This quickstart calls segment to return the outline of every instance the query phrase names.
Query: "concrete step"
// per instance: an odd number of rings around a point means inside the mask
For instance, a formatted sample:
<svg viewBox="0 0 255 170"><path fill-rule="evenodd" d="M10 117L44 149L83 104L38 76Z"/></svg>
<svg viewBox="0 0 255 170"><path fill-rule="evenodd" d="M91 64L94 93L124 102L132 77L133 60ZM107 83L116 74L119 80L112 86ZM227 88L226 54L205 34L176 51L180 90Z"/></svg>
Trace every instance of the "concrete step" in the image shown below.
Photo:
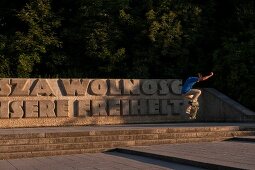
<svg viewBox="0 0 255 170"><path fill-rule="evenodd" d="M169 144L186 143L203 142L222 141L227 139L229 138L222 138L218 137L220 138L204 138L200 139L196 138L184 139L175 139L153 140L149 140L131 141L109 142L97 142L82 144L66 144L58 145L60 144L42 145L23 145L15 146L1 147L0 159L15 159L19 158L38 157L46 156L63 155L77 154L86 153L93 153L106 151L121 147L127 147L143 145L150 145Z"/></svg>
<svg viewBox="0 0 255 170"><path fill-rule="evenodd" d="M122 141L135 140L133 141L142 140L152 140L171 139L192 138L216 137L233 137L238 136L255 135L255 131L217 131L213 132L193 132L171 133L150 134L130 135L122 135L94 136L83 136L79 137L75 135L73 138L72 136L66 137L62 137L62 135L58 135L61 137L57 137L57 135L52 135L55 137L39 138L38 137L32 138L27 138L15 139L17 138L11 139L0 139L0 146L17 145L25 145L46 144L58 144L65 143L63 144L70 143L86 143L90 142L109 141Z"/></svg>
<svg viewBox="0 0 255 170"><path fill-rule="evenodd" d="M0 139L4 140L15 139L26 139L45 138L52 138L67 137L98 136L108 136L113 135L111 136L130 135L134 135L155 134L176 133L180 133L201 132L223 132L227 131L227 132L231 131L248 130L252 131L255 130L255 129L251 128L247 129L238 127L191 127L187 128L163 128L147 129L143 129L119 130L115 130L109 131L111 130L103 131L84 131L64 132L56 132L52 133L46 132L45 133L41 132L33 132L19 131L14 133L0 134Z"/></svg>
<svg viewBox="0 0 255 170"><path fill-rule="evenodd" d="M26 131L25 127L24 130L20 131L13 131L15 132L10 131L10 133L0 134L0 139L19 139L26 138L24 139L33 138L44 138L65 137L69 137L92 136L96 136L117 135L133 135L138 134L136 135L145 134L151 134L172 133L176 133L197 132L207 132L224 131L228 131L249 130L255 130L255 128L249 127L249 129L244 128L246 127L232 126L213 126L211 127L187 127L165 128L161 128L139 129L117 130L100 130L74 131L64 132L66 131L50 132L36 132Z"/></svg>
<svg viewBox="0 0 255 170"><path fill-rule="evenodd" d="M181 138L196 138L213 137L233 137L237 136L254 135L255 133L255 131L217 131L215 132L198 132L180 133L173 133L159 134L158 137L160 139L172 138L176 139Z"/></svg>
<svg viewBox="0 0 255 170"><path fill-rule="evenodd" d="M111 149L119 147L124 147L133 146L167 144L179 143L202 142L220 141L230 139L234 137L255 135L255 130L250 127L248 129L237 126L212 126L210 127L193 127L159 128L139 129L111 130L103 130L73 131L42 132L19 130L14 131L11 133L7 133L1 132L0 137L0 159L8 159L25 157L44 156L51 156L61 154L68 154L92 152L99 152L107 149Z"/></svg>
<svg viewBox="0 0 255 170"><path fill-rule="evenodd" d="M229 139L229 137L225 136L224 137L214 135L216 136L209 136L201 138L193 137L170 138L154 139L150 139L128 140L118 140L114 141L110 140L103 141L83 142L84 143L78 142L69 142L69 143L61 141L61 143L41 143L12 145L1 145L0 148L0 153L22 152L42 151L53 150L61 150L82 149L103 148L111 148L123 146L127 146L146 145L165 144L178 143L200 142L211 141L216 141Z"/></svg>
<svg viewBox="0 0 255 170"><path fill-rule="evenodd" d="M0 146L9 145L24 145L43 144L52 144L71 143L83 143L90 142L109 141L118 141L137 140L147 139L146 140L158 139L158 134L142 134L140 135L119 135L99 136L91 136L71 137L73 136L67 137L62 137L60 134L60 137L55 136L51 138L38 138L18 139L8 139L0 140Z"/></svg>

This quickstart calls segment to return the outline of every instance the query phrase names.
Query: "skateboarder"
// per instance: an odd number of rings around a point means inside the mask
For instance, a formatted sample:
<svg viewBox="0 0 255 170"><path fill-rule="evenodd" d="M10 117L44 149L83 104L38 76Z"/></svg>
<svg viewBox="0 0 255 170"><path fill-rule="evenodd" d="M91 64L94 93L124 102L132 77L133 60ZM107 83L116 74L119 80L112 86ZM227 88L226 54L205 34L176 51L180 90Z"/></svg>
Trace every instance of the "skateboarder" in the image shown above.
<svg viewBox="0 0 255 170"><path fill-rule="evenodd" d="M201 94L201 90L197 89L192 89L193 85L198 82L206 80L212 76L213 76L213 72L210 73L210 74L206 76L202 76L202 74L198 73L198 77L188 77L184 84L183 85L181 91L182 95L189 100L189 105L186 109L186 113L189 114L190 112L191 107L192 103L197 102L198 99Z"/></svg>

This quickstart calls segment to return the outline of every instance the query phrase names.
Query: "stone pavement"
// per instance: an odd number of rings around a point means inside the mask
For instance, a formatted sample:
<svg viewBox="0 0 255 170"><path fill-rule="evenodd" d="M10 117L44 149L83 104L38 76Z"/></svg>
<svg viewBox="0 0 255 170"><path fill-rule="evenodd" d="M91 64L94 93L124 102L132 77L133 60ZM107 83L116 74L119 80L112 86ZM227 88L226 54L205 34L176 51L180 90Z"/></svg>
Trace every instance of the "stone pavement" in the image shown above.
<svg viewBox="0 0 255 170"><path fill-rule="evenodd" d="M255 169L255 143L247 142L225 141L223 142L215 142L176 144L165 145L143 146L125 148L110 152L89 154L80 154L72 155L54 156L30 158L22 159L0 160L0 169L3 170L72 170L77 169L92 170L96 169L101 170L136 170L140 169L147 170L167 170L171 169L182 170L198 170L203 168L208 169L248 169L252 170Z"/></svg>
<svg viewBox="0 0 255 170"><path fill-rule="evenodd" d="M199 169L198 167L209 169L255 169L255 146L254 137L242 137L242 141L207 142L201 143L170 144L164 145L142 146L124 148L120 148L110 152L90 154L79 154L73 155L53 156L4 160L0 160L0 170L42 170L66 170L81 169L88 170L96 169L113 170L117 169L122 170L135 170L140 169L147 170L175 169L186 170ZM64 127L30 128L6 129L0 129L0 134L17 133L48 132L64 131L73 132L91 130L131 129L163 127L194 127L217 126L242 126L242 125L254 127L255 123L180 123L176 124L147 124L103 126Z"/></svg>
<svg viewBox="0 0 255 170"><path fill-rule="evenodd" d="M240 142L241 141L230 140L232 141L213 142L197 143L191 143L168 145L141 146L125 148L118 149L119 152L124 153L134 154L136 155L147 156L151 158L155 158L167 161L172 161L180 163L202 167L209 169L246 169L255 170L255 142L244 141Z"/></svg>
<svg viewBox="0 0 255 170"><path fill-rule="evenodd" d="M84 154L68 155L60 156L56 156L42 157L22 159L0 160L0 169L3 170L143 170L167 170L171 169L188 170L199 170L200 168L173 163L168 162L139 156L125 154L114 152L110 153L106 153Z"/></svg>

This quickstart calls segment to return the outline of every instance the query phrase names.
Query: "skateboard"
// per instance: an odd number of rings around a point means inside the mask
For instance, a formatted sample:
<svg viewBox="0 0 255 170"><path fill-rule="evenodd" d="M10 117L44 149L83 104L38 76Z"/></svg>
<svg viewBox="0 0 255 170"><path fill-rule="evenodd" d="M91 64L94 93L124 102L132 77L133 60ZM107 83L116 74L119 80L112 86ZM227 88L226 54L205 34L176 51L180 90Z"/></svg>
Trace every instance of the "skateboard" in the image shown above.
<svg viewBox="0 0 255 170"><path fill-rule="evenodd" d="M190 114L189 115L190 119L196 119L197 113L199 109L199 103L197 102L192 102L191 105Z"/></svg>

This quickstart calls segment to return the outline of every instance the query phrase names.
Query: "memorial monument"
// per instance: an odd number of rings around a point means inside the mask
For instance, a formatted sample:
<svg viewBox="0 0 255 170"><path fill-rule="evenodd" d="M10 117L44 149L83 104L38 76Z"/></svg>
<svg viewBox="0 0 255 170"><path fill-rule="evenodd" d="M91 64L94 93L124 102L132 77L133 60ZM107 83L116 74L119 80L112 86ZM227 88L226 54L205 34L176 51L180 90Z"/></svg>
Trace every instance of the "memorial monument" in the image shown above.
<svg viewBox="0 0 255 170"><path fill-rule="evenodd" d="M0 127L23 127L46 126L84 125L99 124L141 123L170 122L183 119L182 115L184 107L183 106L184 101L180 94L182 81L178 79L31 79L7 78L0 80Z"/></svg>

